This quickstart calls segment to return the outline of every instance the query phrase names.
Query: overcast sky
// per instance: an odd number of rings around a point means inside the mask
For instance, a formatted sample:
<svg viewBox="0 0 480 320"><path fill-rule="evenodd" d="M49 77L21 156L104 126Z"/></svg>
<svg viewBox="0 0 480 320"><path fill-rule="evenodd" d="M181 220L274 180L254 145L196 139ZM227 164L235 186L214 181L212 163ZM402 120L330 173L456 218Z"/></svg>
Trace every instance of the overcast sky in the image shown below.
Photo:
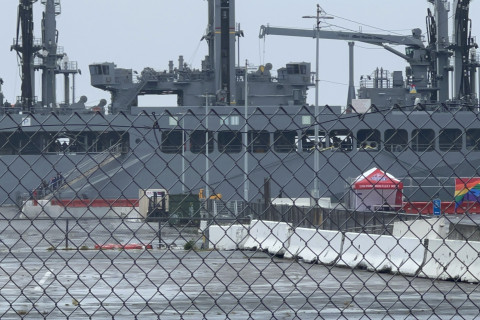
<svg viewBox="0 0 480 320"><path fill-rule="evenodd" d="M167 69L169 60L173 60L177 66L179 55L184 55L185 61L194 68L200 68L202 60L207 52L207 44L200 41L207 24L207 0L61 0L62 12L58 18L59 42L72 61L77 61L83 74L76 78L76 97L83 95L88 97L87 105L95 105L102 98L110 100L109 93L91 87L88 65L95 62L115 62L118 67L129 68L140 72L146 67L162 70ZM329 14L335 16L335 20L327 20L321 26L326 30L358 30L374 33L410 34L412 28L421 28L425 34L425 16L430 5L427 0L277 0L236 0L237 19L246 35L240 41L242 65L247 58L252 66L272 62L274 70L294 61L310 61L314 71L315 43L314 39L273 36L267 36L265 41L257 39L261 24L277 26L312 29L315 21L301 18L305 15L315 15L317 2ZM346 41L320 40L320 104L345 105L346 101L348 77L348 46ZM18 63L15 53L9 50L15 36L18 0L2 0L2 9L0 48L0 77L4 79L3 93L10 102L21 94ZM355 86L361 75L371 74L377 66L392 71L405 69L406 64L402 59L375 46L357 43L355 47ZM469 11L473 22L473 35L480 35L480 2L474 0ZM44 7L39 0L34 4L36 37L40 38L40 18ZM63 100L63 79L58 77L58 101ZM314 103L314 89L309 91L309 102ZM37 96L40 96L40 84L37 79ZM165 100L156 100L163 105Z"/></svg>

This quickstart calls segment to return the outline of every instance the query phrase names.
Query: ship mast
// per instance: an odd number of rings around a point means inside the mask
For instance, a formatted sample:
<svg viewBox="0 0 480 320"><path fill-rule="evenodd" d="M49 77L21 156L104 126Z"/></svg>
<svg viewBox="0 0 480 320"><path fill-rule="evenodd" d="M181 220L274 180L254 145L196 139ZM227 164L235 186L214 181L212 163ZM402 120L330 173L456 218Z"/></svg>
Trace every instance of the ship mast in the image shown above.
<svg viewBox="0 0 480 320"><path fill-rule="evenodd" d="M235 0L209 0L209 28L208 33L205 37L209 43L209 57L210 63L214 66L215 78L215 87L217 98L217 104L232 105L236 105L236 85L235 62L235 38L236 34L235 17Z"/></svg>
<svg viewBox="0 0 480 320"><path fill-rule="evenodd" d="M21 85L22 94L19 100L23 111L31 111L35 102L34 71L34 54L42 48L42 47L34 45L33 26L33 4L38 0L19 0L16 38L11 48L11 49L16 51L20 59L22 67L21 69L22 87Z"/></svg>
<svg viewBox="0 0 480 320"><path fill-rule="evenodd" d="M455 71L454 82L454 98L470 102L475 99L475 82L476 68L480 66L479 62L472 49L478 47L471 35L472 22L469 18L469 10L470 0L456 0L454 7L454 28L453 32L454 42L454 67Z"/></svg>
<svg viewBox="0 0 480 320"><path fill-rule="evenodd" d="M42 105L51 107L56 105L56 77L55 77L57 66L57 60L61 59L64 55L57 55L57 49L58 39L56 25L56 15L60 14L60 0L42 0L42 3L45 4L45 10L42 21L42 44L43 48L41 55L43 62L38 68L42 70Z"/></svg>
<svg viewBox="0 0 480 320"><path fill-rule="evenodd" d="M434 5L434 15L428 9L427 22L428 48L431 53L431 75L432 87L437 88L436 95L432 96L432 99L443 103L449 99L449 72L453 70L450 66L449 60L451 55L449 48L450 44L448 30L448 11L449 13L448 2L445 0L428 0Z"/></svg>
<svg viewBox="0 0 480 320"><path fill-rule="evenodd" d="M70 74L75 81L75 74L80 73L77 67L77 61L68 61L68 56L64 52L63 47L58 46L58 32L56 26L56 18L61 12L61 5L60 0L40 0L45 6L42 22L42 51L39 55L40 63L34 67L42 70L42 105L52 108L56 108L57 104L56 89L56 75L60 74L64 74L64 106L69 106L71 102L75 103L75 98L73 94L73 100L70 101ZM72 92L75 93L75 87ZM73 87L76 85L73 82Z"/></svg>
<svg viewBox="0 0 480 320"><path fill-rule="evenodd" d="M23 111L34 112L34 108L37 101L35 94L35 70L42 70L42 105L53 109L57 107L56 94L56 74L63 74L65 79L65 106L70 105L70 85L69 76L80 72L77 67L77 63L73 61L69 61L62 47L58 47L58 32L56 26L56 16L61 13L61 9L60 0L41 0L41 3L45 5L45 9L42 19L42 40L34 40L33 5L37 0L20 0L17 27L17 36L11 49L17 51L22 67L22 72L21 76L22 84L22 95L17 103L21 104Z"/></svg>

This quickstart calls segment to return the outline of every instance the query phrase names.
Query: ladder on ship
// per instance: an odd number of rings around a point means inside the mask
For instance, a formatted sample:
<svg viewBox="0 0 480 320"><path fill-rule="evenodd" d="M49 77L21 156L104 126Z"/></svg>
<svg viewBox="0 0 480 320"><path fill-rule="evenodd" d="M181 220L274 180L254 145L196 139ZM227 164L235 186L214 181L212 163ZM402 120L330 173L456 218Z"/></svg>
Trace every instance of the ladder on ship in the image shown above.
<svg viewBox="0 0 480 320"><path fill-rule="evenodd" d="M127 106L131 106L135 101L139 95L146 85L147 81L142 80L142 81L137 82L135 87L130 88L124 92L123 93L122 95L124 100L120 103L123 105Z"/></svg>
<svg viewBox="0 0 480 320"><path fill-rule="evenodd" d="M75 191L75 194L78 194L78 190L84 187L83 184L75 190L74 186L80 182L85 180L91 176L100 169L119 157L122 153L122 147L121 142L112 146L106 150L93 156L87 161L82 163L66 173L63 177L62 181L59 182L59 186L53 190L49 190L41 199L46 200L50 200L63 191Z"/></svg>

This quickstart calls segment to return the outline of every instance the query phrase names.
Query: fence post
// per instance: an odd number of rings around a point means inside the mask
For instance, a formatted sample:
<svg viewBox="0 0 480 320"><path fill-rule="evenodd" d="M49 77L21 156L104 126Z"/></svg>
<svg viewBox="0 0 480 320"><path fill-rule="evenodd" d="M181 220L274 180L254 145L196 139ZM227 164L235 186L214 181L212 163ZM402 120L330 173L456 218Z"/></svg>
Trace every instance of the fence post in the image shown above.
<svg viewBox="0 0 480 320"><path fill-rule="evenodd" d="M161 230L162 226L161 223L161 219L158 219L158 248L161 249L162 245L162 241Z"/></svg>
<svg viewBox="0 0 480 320"><path fill-rule="evenodd" d="M270 178L265 178L264 181L264 200L265 210L264 212L267 219L271 220L271 218L270 214L272 209L271 206L270 184Z"/></svg>
<svg viewBox="0 0 480 320"><path fill-rule="evenodd" d="M65 240L65 248L68 248L69 238L68 234L69 232L69 219L66 219L66 225Z"/></svg>

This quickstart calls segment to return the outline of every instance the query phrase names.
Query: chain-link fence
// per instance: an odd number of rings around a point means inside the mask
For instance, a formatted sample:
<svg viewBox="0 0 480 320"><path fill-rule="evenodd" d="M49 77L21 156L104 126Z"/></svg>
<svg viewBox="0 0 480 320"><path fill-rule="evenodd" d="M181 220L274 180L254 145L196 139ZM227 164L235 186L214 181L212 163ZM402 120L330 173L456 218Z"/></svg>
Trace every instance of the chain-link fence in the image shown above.
<svg viewBox="0 0 480 320"><path fill-rule="evenodd" d="M192 109L179 107L176 113L165 111L134 115L70 114L5 114L0 120L0 319L82 319L86 318L103 319L317 319L472 319L480 317L478 284L480 277L480 238L478 227L480 172L480 130L477 111L442 108L431 111L398 108L361 114L340 112L328 106L315 118L310 107L290 107L251 109L247 115L230 106Z"/></svg>

